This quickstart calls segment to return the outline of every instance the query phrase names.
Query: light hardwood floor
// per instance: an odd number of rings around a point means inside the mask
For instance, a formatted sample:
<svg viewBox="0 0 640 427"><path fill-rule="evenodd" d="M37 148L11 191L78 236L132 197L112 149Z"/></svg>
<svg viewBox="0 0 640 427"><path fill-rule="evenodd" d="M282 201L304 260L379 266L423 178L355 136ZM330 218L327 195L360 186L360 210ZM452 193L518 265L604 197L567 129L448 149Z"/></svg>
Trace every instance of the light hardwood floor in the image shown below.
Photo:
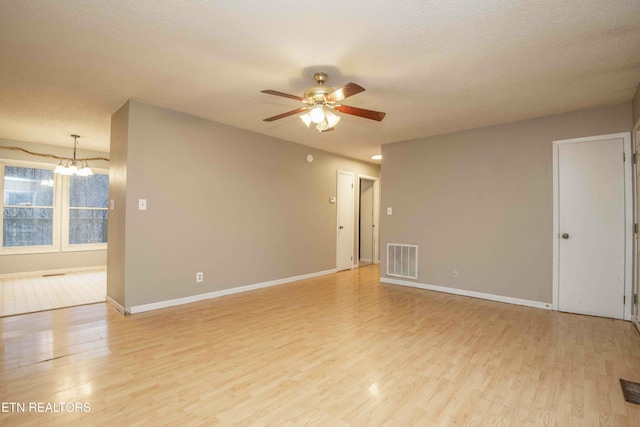
<svg viewBox="0 0 640 427"><path fill-rule="evenodd" d="M0 317L41 311L105 301L106 291L106 270L75 272L59 275L44 276L40 275L0 279Z"/></svg>
<svg viewBox="0 0 640 427"><path fill-rule="evenodd" d="M0 379L0 395L2 402L87 402L90 413L0 413L0 425L136 425L366 426L495 425L534 426L546 425L573 426L603 425L640 427L640 406L624 402L618 378L640 382L640 336L630 322L561 313L379 283L377 266L369 267L166 309L124 317L105 303L0 319L2 338L2 369Z"/></svg>

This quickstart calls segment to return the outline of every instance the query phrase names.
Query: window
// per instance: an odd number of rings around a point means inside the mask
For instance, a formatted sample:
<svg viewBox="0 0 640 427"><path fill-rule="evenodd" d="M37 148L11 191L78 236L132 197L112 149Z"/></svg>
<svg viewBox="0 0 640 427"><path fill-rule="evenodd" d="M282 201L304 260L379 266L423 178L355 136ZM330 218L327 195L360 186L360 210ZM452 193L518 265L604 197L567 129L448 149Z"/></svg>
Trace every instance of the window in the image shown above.
<svg viewBox="0 0 640 427"><path fill-rule="evenodd" d="M95 175L89 176L69 176L69 202L68 245L107 243L107 237L108 175Z"/></svg>
<svg viewBox="0 0 640 427"><path fill-rule="evenodd" d="M70 251L97 249L105 249L107 241L108 191L108 176L102 172L88 177L54 175L53 170L44 165L18 162L0 163L0 186L3 193L2 214L2 239L0 247L0 253L24 253Z"/></svg>

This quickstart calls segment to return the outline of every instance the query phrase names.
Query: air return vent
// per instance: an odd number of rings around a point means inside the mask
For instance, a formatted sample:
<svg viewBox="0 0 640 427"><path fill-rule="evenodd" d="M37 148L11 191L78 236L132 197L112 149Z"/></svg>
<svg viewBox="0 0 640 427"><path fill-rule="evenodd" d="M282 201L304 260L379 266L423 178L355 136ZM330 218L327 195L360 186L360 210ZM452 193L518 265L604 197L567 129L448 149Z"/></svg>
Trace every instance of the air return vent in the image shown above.
<svg viewBox="0 0 640 427"><path fill-rule="evenodd" d="M418 268L417 264L418 260L418 246L414 245L387 243L387 275L391 276L414 279L418 279Z"/></svg>

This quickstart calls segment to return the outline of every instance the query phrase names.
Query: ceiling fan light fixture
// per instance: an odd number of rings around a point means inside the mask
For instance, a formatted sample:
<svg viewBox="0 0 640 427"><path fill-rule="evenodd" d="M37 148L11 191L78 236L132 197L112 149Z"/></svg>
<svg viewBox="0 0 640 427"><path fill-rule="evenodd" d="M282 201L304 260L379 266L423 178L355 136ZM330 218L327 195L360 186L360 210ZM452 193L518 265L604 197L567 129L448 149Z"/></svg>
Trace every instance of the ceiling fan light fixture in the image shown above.
<svg viewBox="0 0 640 427"><path fill-rule="evenodd" d="M321 132L326 130L332 127L333 126L330 126L326 119L324 121L316 125L316 129Z"/></svg>
<svg viewBox="0 0 640 427"><path fill-rule="evenodd" d="M309 112L307 112L299 116L308 128L309 127L312 121Z"/></svg>
<svg viewBox="0 0 640 427"><path fill-rule="evenodd" d="M313 108L309 111L310 118L313 123L318 124L322 123L325 119L325 113L324 109L322 105L318 105Z"/></svg>
<svg viewBox="0 0 640 427"><path fill-rule="evenodd" d="M325 109L325 117L327 124L328 122L328 127L334 127L340 120L340 116L334 113L329 109Z"/></svg>
<svg viewBox="0 0 640 427"><path fill-rule="evenodd" d="M263 90L262 93L293 99L302 102L305 106L264 119L265 122L271 122L297 114L308 128L313 123L318 131L323 132L333 131L335 127L341 118L336 112L373 120L380 121L385 117L385 113L356 107L352 107L337 103L343 100L366 90L355 83L351 82L335 90L324 85L328 77L326 73L319 72L313 75L317 85L306 90L302 97L273 90Z"/></svg>

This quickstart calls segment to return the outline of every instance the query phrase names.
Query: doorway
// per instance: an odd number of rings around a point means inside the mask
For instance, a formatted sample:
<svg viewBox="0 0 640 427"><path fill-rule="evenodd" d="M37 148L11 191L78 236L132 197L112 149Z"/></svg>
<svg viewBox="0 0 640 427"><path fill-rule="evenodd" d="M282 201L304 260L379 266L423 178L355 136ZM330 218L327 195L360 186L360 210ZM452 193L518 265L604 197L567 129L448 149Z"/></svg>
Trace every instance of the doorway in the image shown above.
<svg viewBox="0 0 640 427"><path fill-rule="evenodd" d="M336 253L336 267L337 271L352 269L354 265L353 255L354 255L355 226L354 209L354 186L355 176L352 172L337 171L337 216L336 239L337 244Z"/></svg>
<svg viewBox="0 0 640 427"><path fill-rule="evenodd" d="M634 263L632 299L632 320L639 332L640 332L640 320L638 299L638 295L640 292L639 275L640 269L640 239L638 239L638 229L635 230L635 242L634 249L635 253L633 259ZM636 225L639 221L638 216L639 218L640 183L640 178L638 170L637 158L638 154L633 154L635 158L633 163L634 194L635 195L634 202L634 222ZM638 153L640 141L640 120L635 125L633 135L633 153Z"/></svg>
<svg viewBox="0 0 640 427"><path fill-rule="evenodd" d="M378 178L364 175L359 175L358 180L359 185L358 198L358 229L357 244L358 265L379 264L379 232L378 227L379 213L379 182Z"/></svg>
<svg viewBox="0 0 640 427"><path fill-rule="evenodd" d="M630 133L622 133L600 136L554 141L553 160L554 185L553 280L553 307L557 310L575 313L630 320L631 312L633 210Z"/></svg>

